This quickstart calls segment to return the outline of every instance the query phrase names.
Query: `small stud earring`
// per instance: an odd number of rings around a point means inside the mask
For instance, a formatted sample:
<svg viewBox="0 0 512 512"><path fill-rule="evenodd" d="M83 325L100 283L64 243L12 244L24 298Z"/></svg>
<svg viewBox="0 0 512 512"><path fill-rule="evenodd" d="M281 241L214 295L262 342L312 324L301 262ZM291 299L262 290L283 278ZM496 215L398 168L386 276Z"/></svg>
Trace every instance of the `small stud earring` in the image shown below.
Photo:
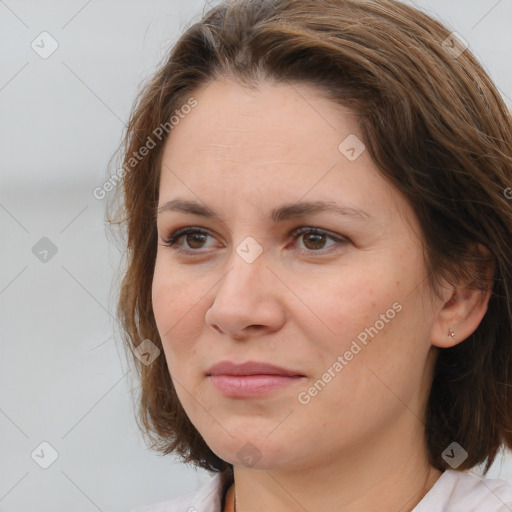
<svg viewBox="0 0 512 512"><path fill-rule="evenodd" d="M450 328L449 327L448 335L453 339L455 339L455 335L454 331Z"/></svg>

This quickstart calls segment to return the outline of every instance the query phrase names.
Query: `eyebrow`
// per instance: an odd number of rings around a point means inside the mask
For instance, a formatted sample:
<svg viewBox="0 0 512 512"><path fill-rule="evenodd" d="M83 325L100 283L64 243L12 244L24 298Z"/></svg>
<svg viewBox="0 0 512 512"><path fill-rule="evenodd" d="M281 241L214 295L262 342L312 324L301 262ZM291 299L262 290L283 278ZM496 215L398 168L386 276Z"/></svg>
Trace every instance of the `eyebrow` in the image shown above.
<svg viewBox="0 0 512 512"><path fill-rule="evenodd" d="M345 205L333 202L314 201L312 202L302 202L286 204L273 209L270 214L270 217L274 223L277 223L305 215L326 212L333 212L341 215L353 217L359 219L364 219L372 217L367 212ZM165 203L157 209L157 214L173 211L200 216L213 219L223 222L225 221L212 209L209 206L192 201L178 199L174 199Z"/></svg>

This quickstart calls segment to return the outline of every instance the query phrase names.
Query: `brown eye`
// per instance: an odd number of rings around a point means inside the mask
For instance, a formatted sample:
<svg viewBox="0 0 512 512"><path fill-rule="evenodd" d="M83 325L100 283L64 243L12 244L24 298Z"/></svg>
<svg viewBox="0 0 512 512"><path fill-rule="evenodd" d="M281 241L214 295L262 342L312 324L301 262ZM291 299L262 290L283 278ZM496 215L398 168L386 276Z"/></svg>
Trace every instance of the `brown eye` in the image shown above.
<svg viewBox="0 0 512 512"><path fill-rule="evenodd" d="M172 248L179 252L188 253L199 252L199 249L208 248L208 238L214 238L208 232L202 229L188 226L177 230L169 235L164 240L164 245Z"/></svg>
<svg viewBox="0 0 512 512"><path fill-rule="evenodd" d="M185 237L186 242L189 247L193 249L200 249L206 241L207 235L203 233L195 232L197 233L188 233Z"/></svg>
<svg viewBox="0 0 512 512"><path fill-rule="evenodd" d="M295 248L302 252L304 254L313 254L318 253L318 256L332 252L349 243L348 239L339 235L332 234L319 228L307 227L304 226L299 228L292 233L292 237L294 241Z"/></svg>
<svg viewBox="0 0 512 512"><path fill-rule="evenodd" d="M325 234L321 233L310 232L303 235L302 236L303 241L306 248L310 250L318 250L323 248L326 242L327 238Z"/></svg>

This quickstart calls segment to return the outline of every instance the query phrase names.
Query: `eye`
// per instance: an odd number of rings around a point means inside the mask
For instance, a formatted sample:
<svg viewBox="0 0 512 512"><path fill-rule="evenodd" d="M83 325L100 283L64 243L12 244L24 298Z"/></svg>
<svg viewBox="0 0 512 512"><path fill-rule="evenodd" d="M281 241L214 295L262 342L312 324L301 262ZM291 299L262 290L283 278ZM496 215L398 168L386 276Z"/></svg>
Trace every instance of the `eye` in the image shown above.
<svg viewBox="0 0 512 512"><path fill-rule="evenodd" d="M193 226L189 226L177 230L172 233L163 240L163 246L171 247L177 251L186 253L195 252L199 249L204 249L206 240L212 236L205 230ZM184 248L182 247L181 238L188 245Z"/></svg>
<svg viewBox="0 0 512 512"><path fill-rule="evenodd" d="M300 250L305 253L311 254L313 252L332 252L330 251L325 251L324 249L336 246L344 245L348 243L347 239L338 235L334 235L322 229L310 227L300 227L292 233L292 237L296 240L302 241L302 245L306 248ZM325 245L331 240L331 245Z"/></svg>
<svg viewBox="0 0 512 512"><path fill-rule="evenodd" d="M334 235L322 229L304 226L294 230L291 234L295 246L297 241L301 241L303 247L298 248L302 253L307 254L317 253L324 254L329 251L324 250L333 247L345 245L350 242L345 238L338 235ZM208 231L194 226L188 226L179 229L169 234L163 241L163 245L169 247L179 252L189 254L199 254L201 249L208 248L207 242L209 238L214 238Z"/></svg>

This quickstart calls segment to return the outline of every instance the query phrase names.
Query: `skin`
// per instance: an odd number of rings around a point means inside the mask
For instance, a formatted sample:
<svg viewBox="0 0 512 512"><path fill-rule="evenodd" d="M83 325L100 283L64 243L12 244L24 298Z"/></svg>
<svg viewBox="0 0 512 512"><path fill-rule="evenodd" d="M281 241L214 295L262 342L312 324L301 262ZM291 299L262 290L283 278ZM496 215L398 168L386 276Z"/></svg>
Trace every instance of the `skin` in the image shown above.
<svg viewBox="0 0 512 512"><path fill-rule="evenodd" d="M213 451L234 466L238 511L411 511L442 473L429 465L422 420L437 347L458 344L474 331L485 314L488 296L444 284L440 298L432 295L426 280L419 226L409 204L381 175L366 150L352 162L337 147L350 134L360 137L355 114L332 103L311 86L262 83L254 91L227 79L216 81L194 94L199 105L174 127L166 143L161 173L159 206L178 198L209 206L222 220L176 211L163 211L156 217L159 239L152 293L154 312L170 374L187 415ZM258 398L243 399L223 396L206 375L209 368L220 360L267 362L297 371L305 376L292 385ZM374 324L397 302L402 308L307 405L299 402L297 394L311 387L350 347L358 334ZM274 223L269 215L272 208L300 201L331 201L367 212L365 218L324 211ZM184 226L195 226L209 232L205 238L183 237L174 247L164 245L167 235ZM235 250L250 235L264 251L249 264ZM343 243L305 233L294 239L292 232L302 226L318 228L347 241ZM260 459L247 465L237 454L249 442ZM195 254L178 253L176 246L189 251ZM456 333L455 340L447 334L449 327Z"/></svg>

